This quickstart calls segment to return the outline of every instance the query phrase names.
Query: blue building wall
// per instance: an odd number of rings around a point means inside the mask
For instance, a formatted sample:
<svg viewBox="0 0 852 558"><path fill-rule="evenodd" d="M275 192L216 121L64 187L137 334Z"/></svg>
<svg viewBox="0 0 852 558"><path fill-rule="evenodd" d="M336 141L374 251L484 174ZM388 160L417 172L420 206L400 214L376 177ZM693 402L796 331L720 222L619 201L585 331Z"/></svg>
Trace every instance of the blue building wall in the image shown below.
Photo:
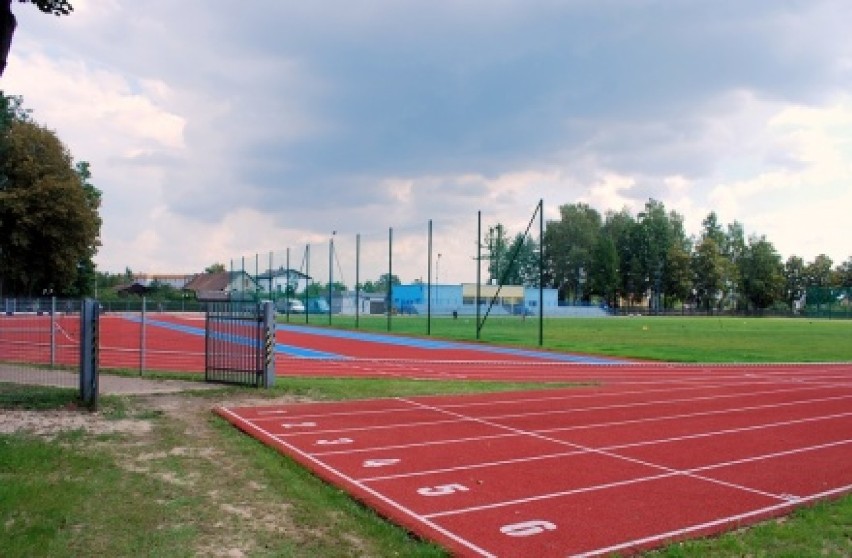
<svg viewBox="0 0 852 558"><path fill-rule="evenodd" d="M393 307L399 312L404 313L426 312L428 291L426 284L394 285L392 296ZM433 312L439 313L444 312L461 311L465 309L462 293L463 289L461 285L432 285L431 292L431 305ZM538 311L539 289L535 287L526 287L524 291L524 307L530 311ZM547 288L543 290L543 305L546 312L550 309L558 307L558 294L555 289ZM470 308L475 308L474 304L469 304Z"/></svg>

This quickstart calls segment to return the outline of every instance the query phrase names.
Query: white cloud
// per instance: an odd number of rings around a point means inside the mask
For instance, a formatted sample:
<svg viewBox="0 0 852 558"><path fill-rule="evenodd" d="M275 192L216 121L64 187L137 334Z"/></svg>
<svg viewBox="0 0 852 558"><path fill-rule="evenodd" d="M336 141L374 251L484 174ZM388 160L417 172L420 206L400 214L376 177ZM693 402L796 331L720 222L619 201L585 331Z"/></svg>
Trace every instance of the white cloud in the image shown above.
<svg viewBox="0 0 852 558"><path fill-rule="evenodd" d="M849 206L852 153L852 100L848 97L852 43L844 25L852 9L846 1L820 0L797 4L668 5L628 2L475 2L453 7L372 0L355 10L343 3L216 6L203 2L80 0L69 18L47 18L26 5L16 6L20 24L2 86L7 93L21 94L37 120L56 130L77 158L92 162L93 182L104 191L103 244L97 263L106 270L191 271L245 254L324 244L335 229L341 254L354 255L354 234L360 232L376 278L385 265L388 228L394 226L399 270L407 279L425 276L424 231L429 218L435 222L435 253L441 252L441 281L473 280L477 210L482 210L485 226L501 221L517 233L527 224L539 199L544 199L547 219L557 218L559 204L584 202L599 210L641 209L650 197L683 214L688 231L695 234L708 211L715 210L723 223L739 219L748 231L764 234L784 253L807 257L826 251L838 262L848 257L850 230L841 212Z"/></svg>

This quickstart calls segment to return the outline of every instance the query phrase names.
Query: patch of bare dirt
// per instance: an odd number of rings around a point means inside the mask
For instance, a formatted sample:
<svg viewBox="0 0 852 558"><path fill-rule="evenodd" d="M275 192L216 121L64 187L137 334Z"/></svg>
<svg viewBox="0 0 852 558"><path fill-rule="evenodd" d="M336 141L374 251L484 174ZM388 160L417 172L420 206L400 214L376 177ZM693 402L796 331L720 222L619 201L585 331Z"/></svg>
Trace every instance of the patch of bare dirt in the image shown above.
<svg viewBox="0 0 852 558"><path fill-rule="evenodd" d="M112 419L102 414L79 410L28 411L0 409L0 433L25 433L50 439L64 432L81 430L90 435L115 434L109 438L93 441L98 448L114 456L116 463L129 472L145 475L169 486L174 498L200 502L192 508L192 516L187 518L199 530L197 556L236 558L268 552L267 547L287 539L297 548L306 538L324 536L305 529L294 520L292 505L258 478L250 457L234 450L232 442L222 437L212 410L215 406L262 405L298 401L292 397L275 399L232 393L200 396L183 393L165 393L126 397L126 418ZM347 555L369 556L368 545L352 534L341 539L350 550Z"/></svg>
<svg viewBox="0 0 852 558"><path fill-rule="evenodd" d="M132 420L110 420L96 413L68 410L59 410L41 411L0 409L0 434L23 433L30 434L51 439L61 433L81 430L91 434L116 434L141 435L151 430L151 425L148 421Z"/></svg>

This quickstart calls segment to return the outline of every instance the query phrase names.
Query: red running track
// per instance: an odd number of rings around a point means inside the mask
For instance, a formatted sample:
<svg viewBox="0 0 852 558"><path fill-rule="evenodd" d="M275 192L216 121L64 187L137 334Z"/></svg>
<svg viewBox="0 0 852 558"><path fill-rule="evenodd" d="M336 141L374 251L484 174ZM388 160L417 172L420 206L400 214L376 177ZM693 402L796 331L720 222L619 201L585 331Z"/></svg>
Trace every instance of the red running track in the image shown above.
<svg viewBox="0 0 852 558"><path fill-rule="evenodd" d="M601 387L540 391L216 409L218 413L239 428L288 455L405 527L441 544L458 556L542 556L629 554L678 540L716 533L789 512L792 508L852 492L852 365L698 367L623 366L603 368L614 380Z"/></svg>

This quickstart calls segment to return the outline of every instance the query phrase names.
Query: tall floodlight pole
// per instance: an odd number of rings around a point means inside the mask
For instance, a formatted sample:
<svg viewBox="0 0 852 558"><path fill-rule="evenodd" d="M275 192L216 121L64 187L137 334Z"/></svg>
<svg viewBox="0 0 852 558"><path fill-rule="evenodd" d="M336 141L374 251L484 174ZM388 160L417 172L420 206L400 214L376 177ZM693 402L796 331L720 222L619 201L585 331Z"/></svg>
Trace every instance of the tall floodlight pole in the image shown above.
<svg viewBox="0 0 852 558"><path fill-rule="evenodd" d="M538 210L539 212L539 295L539 346L543 346L543 320L544 312L543 298L544 266L544 249L543 236L544 230L543 207L543 199L540 199Z"/></svg>
<svg viewBox="0 0 852 558"><path fill-rule="evenodd" d="M330 326L332 322L332 296L333 274L334 239L337 231L333 231L329 243L329 273L328 296L328 322Z"/></svg>
<svg viewBox="0 0 852 558"><path fill-rule="evenodd" d="M360 232L356 236L356 254L355 258L356 262L355 273L355 326L357 330L359 328L360 308Z"/></svg>
<svg viewBox="0 0 852 558"><path fill-rule="evenodd" d="M291 291L290 293L291 285L291 272L290 253L290 249L288 246L286 250L285 263L286 267L285 276L285 310L287 323L289 323ZM295 295L295 287L293 290Z"/></svg>
<svg viewBox="0 0 852 558"><path fill-rule="evenodd" d="M428 225L427 272L427 335L431 335L431 314L432 292L432 268L431 264L432 258L432 220L429 218Z"/></svg>
<svg viewBox="0 0 852 558"><path fill-rule="evenodd" d="M477 238L477 254L476 261L477 265L476 276L476 298L475 302L476 308L476 339L480 340L480 306L481 284L481 251L482 247L481 236L481 209L478 213Z"/></svg>
<svg viewBox="0 0 852 558"><path fill-rule="evenodd" d="M387 330L391 332L392 308L392 268L392 255L393 233L393 229L389 227L388 246L388 266L387 289Z"/></svg>
<svg viewBox="0 0 852 558"><path fill-rule="evenodd" d="M305 323L308 324L309 322L309 318L310 308L308 294L308 288L312 280L310 277L310 244L306 244L305 251L305 272L306 276L305 283L305 300L304 304L305 308Z"/></svg>

